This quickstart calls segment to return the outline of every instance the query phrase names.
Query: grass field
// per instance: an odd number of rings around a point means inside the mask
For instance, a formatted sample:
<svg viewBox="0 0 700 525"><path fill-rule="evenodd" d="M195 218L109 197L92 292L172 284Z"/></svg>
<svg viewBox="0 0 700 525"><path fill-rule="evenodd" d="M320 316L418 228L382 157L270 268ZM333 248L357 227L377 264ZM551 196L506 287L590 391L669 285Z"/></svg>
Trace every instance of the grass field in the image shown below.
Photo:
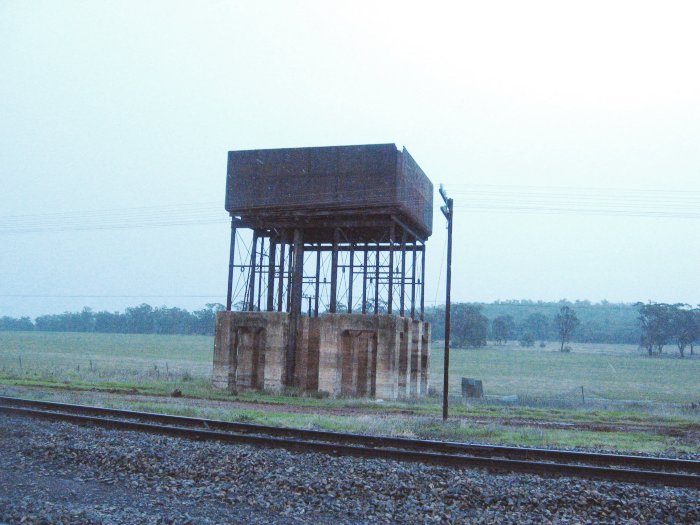
<svg viewBox="0 0 700 525"><path fill-rule="evenodd" d="M388 402L379 404L372 400L326 399L258 393L239 394L234 400L251 405L234 409L209 408L198 405L174 404L153 397L151 401L129 399L115 394L166 396L176 387L191 399L232 400L229 394L210 387L213 337L25 332L0 332L0 385L7 389L29 387L56 392L72 392L84 402L92 402L91 392L109 393L110 397L100 403L141 409L306 427L542 446L586 446L626 451L699 453L700 415L689 408L690 403L700 401L700 358L680 359L672 355L650 358L631 345L574 345L571 354L558 353L555 345L525 349L513 344L476 350L454 349L451 354L452 415L484 421L478 424L455 421L443 426L434 419L440 412L439 398L433 397L417 402ZM483 379L486 402L464 404L458 399L461 376ZM441 389L443 355L440 344L435 345L431 359L432 388ZM599 425L633 425L634 431L622 428L596 432L589 428ZM368 415L334 415L323 410L364 410ZM387 412L415 415L414 419L385 417ZM273 410L256 410L255 403L280 406ZM544 428L532 421L556 422L559 427ZM289 413L289 406L306 409L308 413ZM513 428L512 420L527 422ZM581 385L584 389L585 404L581 403ZM644 430L651 426L664 432ZM519 400L511 405L514 394ZM568 425L583 427L567 429Z"/></svg>
<svg viewBox="0 0 700 525"><path fill-rule="evenodd" d="M486 395L494 398L517 395L521 402L534 405L543 402L571 404L581 401L581 386L589 402L603 400L681 404L700 401L700 357L680 359L671 353L663 357L649 357L632 345L575 344L571 353L559 353L554 345L525 349L512 344L505 346L490 346L484 349L453 349L451 353L450 376L450 393L459 396L461 377L474 377L483 380ZM211 376L213 337L185 336L24 332L0 332L0 372L6 377L89 384L95 382L120 384L126 387L143 386L185 379L195 384L207 385ZM441 345L436 344L431 352L431 385L441 389L443 356Z"/></svg>
<svg viewBox="0 0 700 525"><path fill-rule="evenodd" d="M560 353L557 345L552 343L545 348L523 348L513 345L475 350L453 349L450 354L450 392L459 393L461 377L471 377L483 380L486 395L501 396L516 395L523 401L533 404L544 402L572 404L581 400L582 394L589 402L602 401L627 401L638 402L687 403L700 401L700 357L680 359L669 350L669 355L649 357L632 345L573 344L572 353ZM434 384L442 384L443 352L442 348L434 348L431 357L431 379Z"/></svg>

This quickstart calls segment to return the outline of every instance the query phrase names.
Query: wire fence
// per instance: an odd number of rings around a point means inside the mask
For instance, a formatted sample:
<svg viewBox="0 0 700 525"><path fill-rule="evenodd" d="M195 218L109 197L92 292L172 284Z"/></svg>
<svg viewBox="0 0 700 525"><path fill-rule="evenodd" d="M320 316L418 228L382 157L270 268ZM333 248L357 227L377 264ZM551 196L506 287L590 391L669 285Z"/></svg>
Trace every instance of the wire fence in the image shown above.
<svg viewBox="0 0 700 525"><path fill-rule="evenodd" d="M158 359L136 359L90 358L65 360L45 359L23 356L0 356L0 373L4 378L13 379L85 384L83 385L106 383L146 386L150 383L165 382L210 382L212 374L211 362L198 363L189 361Z"/></svg>

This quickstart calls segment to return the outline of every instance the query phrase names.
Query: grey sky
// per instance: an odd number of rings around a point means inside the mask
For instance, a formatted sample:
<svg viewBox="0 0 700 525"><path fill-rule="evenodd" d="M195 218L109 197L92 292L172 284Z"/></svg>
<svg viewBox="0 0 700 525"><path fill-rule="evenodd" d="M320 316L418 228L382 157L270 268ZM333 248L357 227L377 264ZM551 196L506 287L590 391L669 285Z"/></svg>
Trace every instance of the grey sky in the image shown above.
<svg viewBox="0 0 700 525"><path fill-rule="evenodd" d="M462 301L520 298L700 302L700 243L700 70L697 66L699 9L695 3L569 2L384 3L280 2L0 2L0 228L0 303L0 315L36 315L90 306L108 310L145 302L195 308L212 301L224 302L229 234L223 204L227 150L235 149L395 142L406 147L436 185L443 182L456 201L454 299ZM66 219L45 214L170 205L211 204L221 223L169 227L14 233L7 227L30 220L60 228ZM427 298L441 300L444 291L437 288L445 239L441 215L435 214L435 233L429 242ZM588 213L534 213L583 207ZM654 215L672 210L683 212L663 219ZM18 295L95 297L22 297Z"/></svg>

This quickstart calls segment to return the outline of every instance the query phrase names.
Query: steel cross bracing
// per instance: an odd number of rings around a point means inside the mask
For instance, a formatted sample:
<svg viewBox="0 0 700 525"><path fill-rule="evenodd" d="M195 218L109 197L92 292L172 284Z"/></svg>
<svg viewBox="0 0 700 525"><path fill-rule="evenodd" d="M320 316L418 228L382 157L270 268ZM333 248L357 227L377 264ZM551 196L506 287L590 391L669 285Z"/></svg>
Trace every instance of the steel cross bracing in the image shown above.
<svg viewBox="0 0 700 525"><path fill-rule="evenodd" d="M303 242L304 230L252 230L252 235L240 232L240 223L234 217L232 226L227 305L227 310L287 312L315 317L325 312L336 313L389 314L424 320L425 240L416 238L410 229L398 224L389 228L381 238L355 240L354 232L337 228L332 243Z"/></svg>

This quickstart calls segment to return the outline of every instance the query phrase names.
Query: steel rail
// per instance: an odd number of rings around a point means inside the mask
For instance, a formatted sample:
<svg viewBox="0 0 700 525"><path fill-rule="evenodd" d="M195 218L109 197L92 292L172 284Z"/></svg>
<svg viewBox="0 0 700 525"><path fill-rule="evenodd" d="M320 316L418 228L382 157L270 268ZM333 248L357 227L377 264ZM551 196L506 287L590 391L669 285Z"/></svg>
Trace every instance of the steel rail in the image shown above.
<svg viewBox="0 0 700 525"><path fill-rule="evenodd" d="M514 459L580 462L608 466L612 465L650 469L667 469L675 471L681 470L700 474L700 461L682 459L574 451L466 443L368 435L272 426L154 413L43 401L0 396L0 404L42 408L67 412L124 418L141 419L171 425L194 426L232 432L262 434L303 439L399 448L413 448L438 452L456 453L486 456L504 456Z"/></svg>
<svg viewBox="0 0 700 525"><path fill-rule="evenodd" d="M480 455L469 455L470 444L378 437L233 423L218 421L68 404L0 397L0 413L22 416L65 421L122 430L131 430L198 440L214 440L223 442L285 449L300 452L315 452L336 455L418 462L460 468L482 468L492 471L578 477L640 483L650 483L681 487L700 488L700 476L679 470L697 472L699 461L669 459L666 468L673 468L677 472L595 466L583 464L584 460L579 457L574 463L556 463L564 458L559 455L569 451L551 451L547 449L522 449L517 447L479 446ZM507 457L507 451L535 451L543 461ZM655 465L666 458L647 458L640 456L618 456L655 460ZM150 420L148 423L114 418L127 417ZM200 423L204 428L194 428L174 425ZM356 439L329 441L328 437L347 437ZM243 424L247 429L243 432L231 428ZM494 450L492 455L485 454L485 448ZM168 421L164 426L151 421ZM555 452L550 458L546 457L546 452ZM425 445L422 450L417 450L418 444ZM298 439L301 434L307 434L305 439ZM228 430L212 430L211 426ZM616 456L609 453L597 456ZM63 408L70 411L58 411Z"/></svg>

